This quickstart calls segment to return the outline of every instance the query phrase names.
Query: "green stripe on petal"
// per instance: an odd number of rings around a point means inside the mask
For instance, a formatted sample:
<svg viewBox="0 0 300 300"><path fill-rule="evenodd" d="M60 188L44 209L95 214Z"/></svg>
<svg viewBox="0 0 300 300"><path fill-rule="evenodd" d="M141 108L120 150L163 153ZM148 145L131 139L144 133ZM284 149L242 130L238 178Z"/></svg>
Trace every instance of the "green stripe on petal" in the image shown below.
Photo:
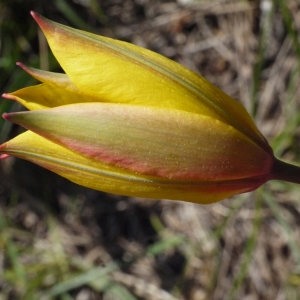
<svg viewBox="0 0 300 300"><path fill-rule="evenodd" d="M174 180L195 181L206 181L233 180L254 177L264 176L269 173L274 157L259 147L254 142L231 126L210 117L181 111L161 108L101 103L89 103L64 106L46 110L16 113L5 115L6 119L19 124L44 137L90 158L143 175Z"/></svg>

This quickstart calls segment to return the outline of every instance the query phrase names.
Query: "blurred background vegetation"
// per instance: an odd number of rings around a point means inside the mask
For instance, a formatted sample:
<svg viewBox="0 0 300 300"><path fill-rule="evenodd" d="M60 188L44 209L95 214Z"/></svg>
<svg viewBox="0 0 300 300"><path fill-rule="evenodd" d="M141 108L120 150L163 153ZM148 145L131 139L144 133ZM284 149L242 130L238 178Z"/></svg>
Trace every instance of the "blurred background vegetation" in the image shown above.
<svg viewBox="0 0 300 300"><path fill-rule="evenodd" d="M300 186L271 181L254 193L240 195L216 204L206 206L163 200L156 201L110 195L77 186L45 170L19 159L9 158L0 163L0 299L78 299L192 299L300 299ZM243 103L254 118L259 128L268 139L278 157L295 163L300 162L300 78L299 74L300 52L299 40L300 24L300 0L213 0L180 0L176 1L148 0L0 0L0 92L9 92L37 83L14 64L19 61L42 69L62 72L28 11L33 10L52 20L74 27L131 42L153 50L179 62L200 73L233 97ZM0 119L0 140L3 142L20 133L22 129ZM0 99L0 112L18 111L23 109L18 103Z"/></svg>

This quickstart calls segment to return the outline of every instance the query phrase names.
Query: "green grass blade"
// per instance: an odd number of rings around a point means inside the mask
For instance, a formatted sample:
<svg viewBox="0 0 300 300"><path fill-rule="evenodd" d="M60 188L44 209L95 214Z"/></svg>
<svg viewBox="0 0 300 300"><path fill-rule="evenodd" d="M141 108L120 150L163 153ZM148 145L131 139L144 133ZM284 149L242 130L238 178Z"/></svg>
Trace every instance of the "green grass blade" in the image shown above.
<svg viewBox="0 0 300 300"><path fill-rule="evenodd" d="M300 249L299 244L298 244L296 239L295 239L293 231L289 224L283 216L282 211L283 208L281 208L274 197L275 196L268 191L270 190L264 189L263 194L264 199L270 208L281 227L287 238L288 244L291 250L293 256L298 265L299 263L300 265Z"/></svg>
<svg viewBox="0 0 300 300"><path fill-rule="evenodd" d="M88 271L84 273L69 279L61 283L54 286L49 290L45 293L45 296L52 297L65 293L73 289L77 288L81 286L89 283L95 280L99 282L103 281L104 288L107 284L107 275L112 272L118 269L119 268L118 264L114 263L110 263L105 267L99 267L93 268Z"/></svg>
<svg viewBox="0 0 300 300"><path fill-rule="evenodd" d="M253 228L250 236L247 241L245 245L245 252L241 264L239 271L232 285L229 295L228 299L232 300L236 299L236 295L238 291L242 285L247 276L248 271L252 260L255 249L257 239L261 225L262 199L261 190L256 192L255 207L255 218L253 222Z"/></svg>

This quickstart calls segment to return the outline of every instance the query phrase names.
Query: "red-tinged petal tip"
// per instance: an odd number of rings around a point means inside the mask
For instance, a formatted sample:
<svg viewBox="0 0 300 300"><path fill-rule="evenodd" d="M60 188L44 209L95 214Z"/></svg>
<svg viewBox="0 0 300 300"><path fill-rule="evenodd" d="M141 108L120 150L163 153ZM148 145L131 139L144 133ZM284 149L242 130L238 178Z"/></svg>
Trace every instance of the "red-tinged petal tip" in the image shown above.
<svg viewBox="0 0 300 300"><path fill-rule="evenodd" d="M34 19L38 24L40 26L44 23L46 22L43 22L43 20L44 18L40 15L37 13L33 11L30 12L30 13Z"/></svg>
<svg viewBox="0 0 300 300"><path fill-rule="evenodd" d="M3 160L11 156L7 154L1 154L0 156L0 160Z"/></svg>
<svg viewBox="0 0 300 300"><path fill-rule="evenodd" d="M31 14L34 19L36 14L34 11L30 11L30 15Z"/></svg>
<svg viewBox="0 0 300 300"><path fill-rule="evenodd" d="M16 65L22 68L22 69L26 66L24 64L20 62L16 62Z"/></svg>
<svg viewBox="0 0 300 300"><path fill-rule="evenodd" d="M3 113L2 115L3 119L4 119L8 121L9 119L9 113Z"/></svg>
<svg viewBox="0 0 300 300"><path fill-rule="evenodd" d="M29 74L33 73L32 72L29 67L24 64L20 62L17 62L16 65L18 66L23 70Z"/></svg>
<svg viewBox="0 0 300 300"><path fill-rule="evenodd" d="M9 100L16 100L16 97L14 95L4 93L3 92L2 97Z"/></svg>
<svg viewBox="0 0 300 300"><path fill-rule="evenodd" d="M10 156L10 155L3 153L4 154L0 154L0 160L1 160L5 159ZM0 151L5 150L6 146L6 143L5 143L1 145L0 146Z"/></svg>
<svg viewBox="0 0 300 300"><path fill-rule="evenodd" d="M37 23L39 23L40 17L40 15L33 11L30 11L31 16L32 16Z"/></svg>

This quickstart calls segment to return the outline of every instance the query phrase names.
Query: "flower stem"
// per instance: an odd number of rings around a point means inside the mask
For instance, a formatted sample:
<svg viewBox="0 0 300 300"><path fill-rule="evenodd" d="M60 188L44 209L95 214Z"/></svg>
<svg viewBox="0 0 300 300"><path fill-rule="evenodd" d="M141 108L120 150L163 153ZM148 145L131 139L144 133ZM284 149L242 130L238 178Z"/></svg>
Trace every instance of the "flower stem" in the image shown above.
<svg viewBox="0 0 300 300"><path fill-rule="evenodd" d="M300 167L286 163L277 159L275 159L273 167L271 173L271 178L269 179L288 181L286 182L296 183L300 184Z"/></svg>

